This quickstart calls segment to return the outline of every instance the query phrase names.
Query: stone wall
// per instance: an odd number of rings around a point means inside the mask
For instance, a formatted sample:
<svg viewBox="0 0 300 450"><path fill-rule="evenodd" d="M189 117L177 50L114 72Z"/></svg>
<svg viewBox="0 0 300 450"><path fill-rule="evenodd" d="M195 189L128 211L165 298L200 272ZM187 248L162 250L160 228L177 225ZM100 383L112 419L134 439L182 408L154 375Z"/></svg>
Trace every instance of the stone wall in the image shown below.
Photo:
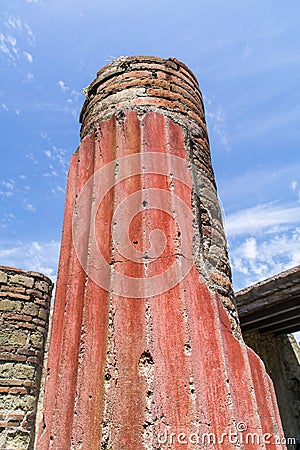
<svg viewBox="0 0 300 450"><path fill-rule="evenodd" d="M53 302L50 307L49 320L49 330L45 344L44 351L44 355L42 371L40 385L39 393L36 412L36 416L35 425L36 429L35 436L35 441L34 450L38 450L37 442L38 434L38 426L42 421L43 417L44 399L45 382L46 380L48 370L48 362L49 346L51 334L52 321L53 315Z"/></svg>
<svg viewBox="0 0 300 450"><path fill-rule="evenodd" d="M33 448L35 428L35 421L37 401L39 390L45 343L47 334L50 304L53 285L50 279L39 273L25 271L18 269L0 266L0 449L11 450L28 450Z"/></svg>
<svg viewBox="0 0 300 450"><path fill-rule="evenodd" d="M253 349L260 357L263 361L266 367L268 373L272 379L275 389L284 431L287 438L299 436L300 424L300 350L293 336L291 335L279 335L269 334L263 335L254 331L242 334L247 345Z"/></svg>

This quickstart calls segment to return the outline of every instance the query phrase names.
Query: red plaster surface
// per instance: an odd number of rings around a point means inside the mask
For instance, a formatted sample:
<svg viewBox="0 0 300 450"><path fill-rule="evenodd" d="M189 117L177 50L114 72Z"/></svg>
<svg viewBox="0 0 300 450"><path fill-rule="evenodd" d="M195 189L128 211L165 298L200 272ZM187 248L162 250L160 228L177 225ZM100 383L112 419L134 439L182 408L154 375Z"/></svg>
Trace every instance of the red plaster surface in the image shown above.
<svg viewBox="0 0 300 450"><path fill-rule="evenodd" d="M98 128L83 139L79 149L71 158L61 252L48 365L44 409L44 420L39 429L38 450L89 450L108 449L119 450L212 448L217 449L249 449L284 448L284 445L244 444L230 443L225 435L223 443L219 443L223 433L233 432L237 423L244 423L252 433L271 433L278 436L282 433L272 386L258 357L232 335L227 312L217 296L209 291L195 266L174 288L155 296L147 296L147 281L141 298L127 298L109 293L86 275L77 258L72 237L72 220L76 197L89 177L99 169L114 160L132 154L150 152L170 154L186 159L186 152L181 127L159 113L149 112L140 120L135 111L127 111L125 121L119 124L114 117L100 122ZM152 277L165 272L171 264L175 264L179 275L186 265L185 258L178 257L181 239L176 218L158 208L150 211L144 208L132 221L128 236L133 247L143 251L149 250L148 237L151 231L160 228L168 239L162 256L146 264L131 261L123 257L112 239L111 226L113 215L119 203L133 193L139 192L141 202L148 200L149 190L154 187L171 193L169 176L147 173L147 167L143 167L140 174L115 185L101 204L96 217L96 235L98 245L112 269L111 278L113 284L113 270L134 278ZM197 433L201 440L203 433L215 433L217 443L211 444L178 443L178 433L185 433L188 440L191 433ZM175 179L173 192L191 209L191 188ZM193 236L192 224L188 215L181 233ZM89 228L82 233L82 243L88 259ZM93 203L91 191L84 214L90 218ZM158 443L158 434L168 430L168 444ZM170 433L177 433L170 444Z"/></svg>

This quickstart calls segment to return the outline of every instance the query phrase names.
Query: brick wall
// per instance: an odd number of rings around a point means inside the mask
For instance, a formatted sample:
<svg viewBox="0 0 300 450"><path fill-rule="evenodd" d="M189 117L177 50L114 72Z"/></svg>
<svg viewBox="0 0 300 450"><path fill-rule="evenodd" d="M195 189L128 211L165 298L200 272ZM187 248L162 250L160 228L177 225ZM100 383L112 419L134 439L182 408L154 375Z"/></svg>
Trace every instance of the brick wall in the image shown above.
<svg viewBox="0 0 300 450"><path fill-rule="evenodd" d="M45 343L47 334L50 304L53 285L50 279L41 274L34 272L27 272L22 270L0 266L0 449L11 450L33 449L36 408L39 390Z"/></svg>

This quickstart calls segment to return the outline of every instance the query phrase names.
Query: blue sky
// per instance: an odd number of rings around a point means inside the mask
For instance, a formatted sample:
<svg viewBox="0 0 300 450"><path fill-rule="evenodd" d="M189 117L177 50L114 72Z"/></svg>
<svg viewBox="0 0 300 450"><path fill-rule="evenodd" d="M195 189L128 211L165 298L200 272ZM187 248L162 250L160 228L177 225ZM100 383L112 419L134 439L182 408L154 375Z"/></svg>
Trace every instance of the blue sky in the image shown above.
<svg viewBox="0 0 300 450"><path fill-rule="evenodd" d="M221 202L223 207L235 289L239 289L300 263L300 161L299 154L300 132L300 92L299 85L300 65L299 0L291 0L287 2L250 0L162 1L143 2L134 0L102 2L98 0L2 0L0 24L0 116L1 120L0 213L0 264L41 271L55 280L64 206L66 177L70 156L79 144L79 113L84 100L82 89L94 79L98 69L116 57L139 54L178 58L187 64L197 76L204 97L213 161Z"/></svg>

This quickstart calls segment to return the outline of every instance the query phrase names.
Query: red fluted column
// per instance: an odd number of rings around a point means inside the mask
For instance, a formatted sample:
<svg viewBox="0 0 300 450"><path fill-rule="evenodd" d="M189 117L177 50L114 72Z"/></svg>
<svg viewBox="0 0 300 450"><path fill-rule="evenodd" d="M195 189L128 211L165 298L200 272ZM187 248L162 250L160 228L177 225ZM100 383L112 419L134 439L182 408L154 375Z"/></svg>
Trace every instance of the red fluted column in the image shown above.
<svg viewBox="0 0 300 450"><path fill-rule="evenodd" d="M71 159L60 260L48 364L43 420L39 429L38 450L154 449L183 448L246 449L285 448L280 442L282 431L272 385L259 358L245 346L241 336L232 293L230 269L211 161L201 95L196 78L184 64L174 59L165 60L151 57L128 57L114 61L98 72L96 80L89 86L81 116L82 126L80 147Z"/></svg>

